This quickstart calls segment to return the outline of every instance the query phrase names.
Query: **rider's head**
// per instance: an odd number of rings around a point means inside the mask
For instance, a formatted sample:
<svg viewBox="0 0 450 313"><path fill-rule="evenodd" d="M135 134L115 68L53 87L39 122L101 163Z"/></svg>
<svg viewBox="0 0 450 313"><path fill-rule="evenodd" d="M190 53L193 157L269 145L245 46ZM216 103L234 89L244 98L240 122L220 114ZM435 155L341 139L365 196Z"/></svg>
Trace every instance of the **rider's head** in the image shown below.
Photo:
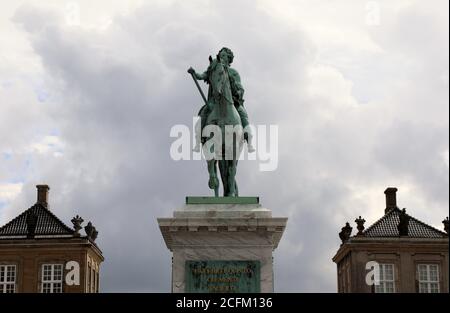
<svg viewBox="0 0 450 313"><path fill-rule="evenodd" d="M230 65L233 61L234 57L233 53L230 48L224 47L219 51L219 52L217 56L219 60L222 53L222 55L225 54L228 58L228 62Z"/></svg>

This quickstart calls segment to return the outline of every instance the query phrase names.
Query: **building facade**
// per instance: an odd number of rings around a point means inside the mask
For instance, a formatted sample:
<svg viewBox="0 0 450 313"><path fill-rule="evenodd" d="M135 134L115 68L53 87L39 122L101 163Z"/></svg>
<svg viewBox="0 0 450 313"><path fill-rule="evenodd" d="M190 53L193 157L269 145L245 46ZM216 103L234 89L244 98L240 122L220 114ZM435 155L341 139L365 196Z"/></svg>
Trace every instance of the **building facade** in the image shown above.
<svg viewBox="0 0 450 313"><path fill-rule="evenodd" d="M100 265L104 259L101 251L95 242L98 233L90 221L84 228L86 235L80 235L83 219L77 216L72 219L73 228L69 227L59 220L49 208L48 203L49 186L45 185L38 185L38 198L35 204L5 225L0 228L0 293L75 293L98 292L100 285Z"/></svg>
<svg viewBox="0 0 450 313"><path fill-rule="evenodd" d="M449 265L448 216L443 222L445 232L426 224L407 214L405 209L401 210L397 207L396 194L397 188L387 188L385 192L386 198L386 204L385 215L368 228L364 227L365 220L361 216L355 220L357 227L357 233L351 236L352 228L347 222L339 235L342 241L341 245L333 259L337 266L338 292L383 293L432 293L449 292Z"/></svg>

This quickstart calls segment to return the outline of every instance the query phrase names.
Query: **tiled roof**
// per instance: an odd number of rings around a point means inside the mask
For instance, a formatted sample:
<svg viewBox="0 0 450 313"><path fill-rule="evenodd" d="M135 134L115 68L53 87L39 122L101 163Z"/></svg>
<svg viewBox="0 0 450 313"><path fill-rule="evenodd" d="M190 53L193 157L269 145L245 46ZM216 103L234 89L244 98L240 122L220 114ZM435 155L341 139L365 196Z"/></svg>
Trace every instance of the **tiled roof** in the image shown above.
<svg viewBox="0 0 450 313"><path fill-rule="evenodd" d="M33 214L37 217L36 226L34 234L35 236L64 235L73 235L74 231L60 220L48 209L40 203L37 203L31 207L5 225L0 228L0 239L15 236L27 236L27 215Z"/></svg>
<svg viewBox="0 0 450 313"><path fill-rule="evenodd" d="M399 231L397 227L400 221L400 216L402 212L400 209L396 208L390 211L363 232L366 237L399 237ZM447 234L408 215L410 219L408 227L408 237L417 238L443 238L447 237Z"/></svg>

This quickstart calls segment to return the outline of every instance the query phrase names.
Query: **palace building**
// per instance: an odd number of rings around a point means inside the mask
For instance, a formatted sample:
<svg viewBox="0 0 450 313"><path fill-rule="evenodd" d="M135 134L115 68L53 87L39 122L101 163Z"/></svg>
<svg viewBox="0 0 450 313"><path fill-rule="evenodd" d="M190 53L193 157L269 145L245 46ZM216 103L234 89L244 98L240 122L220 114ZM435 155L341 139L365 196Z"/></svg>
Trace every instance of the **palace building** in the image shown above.
<svg viewBox="0 0 450 313"><path fill-rule="evenodd" d="M361 216L355 220L357 227L357 233L351 236L352 228L347 221L339 235L343 242L332 260L337 264L338 292L383 293L432 293L449 292L449 262L448 217L443 221L445 233L407 214L405 209L401 210L397 207L396 194L398 188L387 188L385 192L386 198L386 205L385 214L377 221L368 228L364 227L365 220Z"/></svg>
<svg viewBox="0 0 450 313"><path fill-rule="evenodd" d="M81 293L98 292L100 284L100 265L104 259L101 251L95 242L98 232L90 221L84 228L86 235L79 234L82 227L83 219L77 215L71 220L73 228L66 225L53 213L48 204L48 193L50 188L46 185L37 185L37 202L18 216L0 228L0 293Z"/></svg>

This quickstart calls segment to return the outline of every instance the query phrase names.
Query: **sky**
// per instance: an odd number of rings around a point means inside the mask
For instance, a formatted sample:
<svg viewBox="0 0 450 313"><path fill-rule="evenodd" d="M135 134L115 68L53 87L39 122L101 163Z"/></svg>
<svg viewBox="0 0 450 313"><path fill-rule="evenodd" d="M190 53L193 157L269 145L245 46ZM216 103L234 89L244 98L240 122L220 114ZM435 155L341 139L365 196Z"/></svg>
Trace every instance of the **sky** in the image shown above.
<svg viewBox="0 0 450 313"><path fill-rule="evenodd" d="M383 215L385 206L384 191L388 186L398 187L398 204L413 216L439 229L449 210L449 6L447 0L343 1L320 0L234 1L131 1L107 0L0 1L0 226L32 205L36 198L36 184L50 184L50 209L67 224L76 213L93 222L99 232L97 242L106 258L102 266L101 288L103 292L170 292L171 258L158 228L156 217L170 217L175 209L182 207L186 195L209 195L205 161L172 160L169 151L174 139L169 136L173 125L184 124L190 127L202 101L186 70L191 66L200 72L207 68L209 55L215 56L221 47L230 47L235 55L232 67L239 71L245 91L245 104L252 124L278 126L278 165L274 171L261 171L258 161L240 161L237 176L241 195L258 195L263 206L272 210L273 216L288 217L288 224L278 249L274 252L275 292L337 292L336 267L331 260L340 245L338 233L348 220L356 230L355 218L361 215L369 226Z"/></svg>

